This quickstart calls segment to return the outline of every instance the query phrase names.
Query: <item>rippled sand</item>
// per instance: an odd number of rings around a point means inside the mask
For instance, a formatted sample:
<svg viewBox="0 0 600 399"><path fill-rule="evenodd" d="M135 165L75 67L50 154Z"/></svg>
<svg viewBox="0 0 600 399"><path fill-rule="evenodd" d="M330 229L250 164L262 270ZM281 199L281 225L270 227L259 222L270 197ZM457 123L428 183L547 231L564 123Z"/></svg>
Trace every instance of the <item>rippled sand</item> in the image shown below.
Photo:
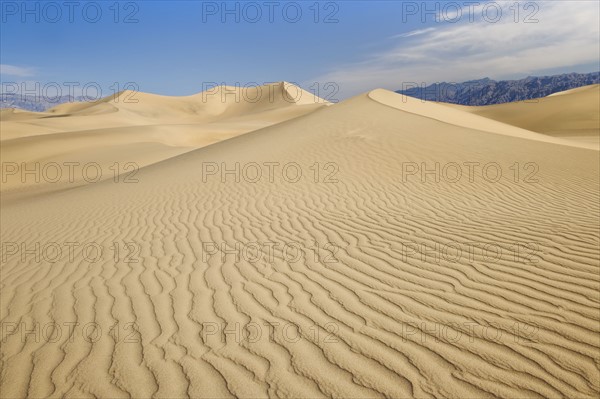
<svg viewBox="0 0 600 399"><path fill-rule="evenodd" d="M306 95L303 100L287 101L281 97L293 88L273 84L276 102L208 101L200 95L177 99L141 94L138 103L119 104L114 97L93 105L66 105L44 114L2 111L2 162L16 162L19 169L2 184L1 344L1 397L142 398L210 397L471 398L597 397L600 391L599 152L586 143L546 135L445 105L426 103L379 89L330 106ZM29 175L20 180L22 163L68 162L98 163L106 178L93 184L80 176L36 183ZM114 162L135 164L135 173L110 170ZM532 112L540 112L546 103L530 104ZM568 93L554 98L573 101Z"/></svg>

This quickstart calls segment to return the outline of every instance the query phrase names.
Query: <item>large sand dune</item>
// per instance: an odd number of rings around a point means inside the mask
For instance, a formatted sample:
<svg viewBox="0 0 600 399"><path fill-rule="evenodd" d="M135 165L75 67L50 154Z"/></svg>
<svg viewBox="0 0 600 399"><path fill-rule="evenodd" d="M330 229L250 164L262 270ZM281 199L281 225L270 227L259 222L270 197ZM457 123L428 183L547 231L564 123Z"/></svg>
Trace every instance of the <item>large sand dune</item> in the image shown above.
<svg viewBox="0 0 600 399"><path fill-rule="evenodd" d="M107 179L94 183L61 183L60 189L39 189L52 184L3 185L1 230L3 245L0 310L3 327L1 397L143 398L218 397L463 398L596 398L600 392L600 211L599 152L568 140L558 139L442 105L403 100L400 95L378 89L328 107L316 102L271 108L249 103L233 105L215 103L215 113L169 99L150 96L138 105L103 107L62 106L57 118L3 117L2 156L32 160L129 161L143 164L132 185ZM35 259L36 242L40 245L40 260Z"/></svg>

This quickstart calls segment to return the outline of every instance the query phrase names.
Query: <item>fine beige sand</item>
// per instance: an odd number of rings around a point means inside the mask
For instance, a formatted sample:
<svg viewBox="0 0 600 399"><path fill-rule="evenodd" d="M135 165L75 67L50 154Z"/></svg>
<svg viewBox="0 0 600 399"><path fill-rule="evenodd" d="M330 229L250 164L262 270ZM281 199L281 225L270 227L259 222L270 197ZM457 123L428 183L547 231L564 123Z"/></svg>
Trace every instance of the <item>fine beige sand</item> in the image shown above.
<svg viewBox="0 0 600 399"><path fill-rule="evenodd" d="M115 182L111 175L94 184L82 179L52 183L8 176L2 187L2 250L0 308L2 331L0 397L136 398L317 397L358 398L596 398L600 392L600 154L589 141L575 140L556 134L519 123L473 110L423 102L380 89L331 105L312 97L290 102L208 101L200 95L174 99L140 93L138 104L117 103L113 97L91 105L64 105L42 114L7 111L2 112L2 162L96 162L106 169L114 162L139 164L134 183ZM599 114L587 110L586 88L517 108L538 118L546 104L566 110L583 110L581 126L576 111L561 118L559 130L587 129ZM282 83L271 86L282 95L292 88Z"/></svg>

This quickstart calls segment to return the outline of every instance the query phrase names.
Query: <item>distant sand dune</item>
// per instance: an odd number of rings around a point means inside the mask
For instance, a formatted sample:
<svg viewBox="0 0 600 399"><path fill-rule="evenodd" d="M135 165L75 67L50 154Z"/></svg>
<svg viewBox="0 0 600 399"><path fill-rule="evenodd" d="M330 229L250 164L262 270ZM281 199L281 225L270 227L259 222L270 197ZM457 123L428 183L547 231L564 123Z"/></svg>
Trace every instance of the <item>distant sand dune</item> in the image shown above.
<svg viewBox="0 0 600 399"><path fill-rule="evenodd" d="M123 166L130 163L143 167L195 149L312 112L329 103L286 82L251 88L218 87L196 95L184 97L170 97L144 93L122 92L91 103L72 103L62 104L43 113L4 110L1 123L2 129L0 154L4 162L17 163L19 168L15 176L21 176L22 169L33 170L37 164L55 162L62 166L64 162L97 163L102 169L101 175L109 178L115 176L115 162ZM25 193L38 193L64 189L66 180L72 188L70 176L65 172L58 182L50 184L37 183L31 179L9 179L2 186L3 195L21 199ZM85 184L80 172L74 178L78 183Z"/></svg>
<svg viewBox="0 0 600 399"><path fill-rule="evenodd" d="M460 109L488 118L496 120L553 137L566 139L586 145L590 148L600 149L600 115L598 111L600 107L600 85L591 85L554 94L544 98L529 101L478 107L460 107Z"/></svg>
<svg viewBox="0 0 600 399"><path fill-rule="evenodd" d="M194 138L195 126L186 121L179 127L157 124L145 133L143 127L106 128L91 123L85 131L75 116L65 117L64 127L77 126L75 132L55 133L48 131L62 126L50 118L47 133L20 138L9 132L6 154L31 154L29 159L42 159L46 148L53 157L104 157L118 148L148 165L138 170L136 184L115 183L110 179L40 194L32 184L17 198L2 198L2 240L33 248L36 243L95 242L108 254L97 262L85 261L79 246L72 260L65 252L53 263L11 255L1 264L0 312L3 325L80 323L72 336L64 332L51 342L15 331L2 346L1 397L193 397L488 398L596 398L600 392L600 208L600 152L485 118L441 105L402 100L402 96L379 89L327 107L303 105L312 111L304 114L244 106L236 112L238 132L253 130L207 146ZM207 257L206 245L268 243L295 243L304 249L297 259L277 250L271 257L263 245L251 258L218 252ZM236 165L279 163L273 178L235 180L236 175L202 175L207 165L232 168ZM133 242L139 251L131 258L108 249L115 243ZM93 345L82 337L82 329L93 322L104 330ZM451 243L463 249L461 255L419 250ZM284 165L292 162L299 166L303 176L296 182L281 173ZM468 254L468 245L496 249ZM246 337L235 326L262 333ZM440 178L425 172L437 169L449 172ZM218 134L202 124L199 135ZM462 165L462 177L454 180L456 165ZM144 117L164 101L157 99ZM110 114L84 116L95 121ZM120 335L106 333L115 324ZM497 164L485 175L484 165ZM468 162L475 174L467 177Z"/></svg>

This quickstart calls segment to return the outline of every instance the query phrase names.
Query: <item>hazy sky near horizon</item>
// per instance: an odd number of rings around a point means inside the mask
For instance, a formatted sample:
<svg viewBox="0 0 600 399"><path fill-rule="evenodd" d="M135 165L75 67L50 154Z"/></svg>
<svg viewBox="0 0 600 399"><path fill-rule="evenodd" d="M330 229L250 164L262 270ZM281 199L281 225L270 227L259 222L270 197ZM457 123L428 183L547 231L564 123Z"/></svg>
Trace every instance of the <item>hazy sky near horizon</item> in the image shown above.
<svg viewBox="0 0 600 399"><path fill-rule="evenodd" d="M442 81L454 82L482 78L507 79L543 74L596 71L600 69L600 10L598 1L455 1L283 1L210 2L202 1L28 1L3 1L1 7L0 47L2 84L28 82L30 89L37 81L43 86L55 81L68 93L68 86L89 87L97 82L106 95L132 81L140 91L171 95L186 95L196 93L213 84L250 85L284 80L295 83L325 98L340 99L378 87L395 90L413 82L429 84Z"/></svg>

